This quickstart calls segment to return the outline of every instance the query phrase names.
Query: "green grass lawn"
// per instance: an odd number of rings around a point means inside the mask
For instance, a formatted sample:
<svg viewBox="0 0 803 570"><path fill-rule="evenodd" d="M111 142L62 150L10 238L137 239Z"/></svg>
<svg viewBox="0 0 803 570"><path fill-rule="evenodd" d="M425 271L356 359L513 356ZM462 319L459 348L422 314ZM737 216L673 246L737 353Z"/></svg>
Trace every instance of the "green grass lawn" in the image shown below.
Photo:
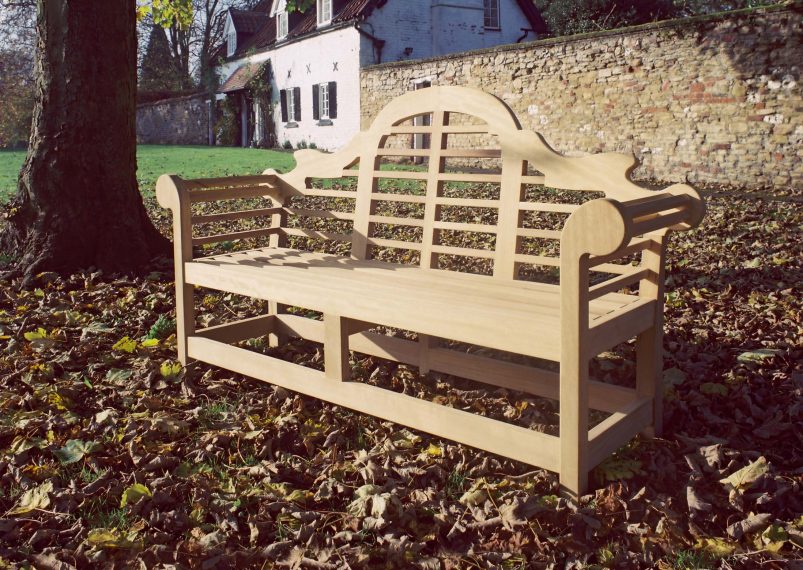
<svg viewBox="0 0 803 570"><path fill-rule="evenodd" d="M290 153L271 150L224 147L190 146L139 145L137 153L138 163L137 177L142 191L147 195L152 194L157 177L165 173L178 174L185 178L219 177L220 176L257 174L268 168L274 168L280 171L287 171L293 167L295 162ZM17 177L25 157L25 151L0 151L0 204L6 203L16 190Z"/></svg>

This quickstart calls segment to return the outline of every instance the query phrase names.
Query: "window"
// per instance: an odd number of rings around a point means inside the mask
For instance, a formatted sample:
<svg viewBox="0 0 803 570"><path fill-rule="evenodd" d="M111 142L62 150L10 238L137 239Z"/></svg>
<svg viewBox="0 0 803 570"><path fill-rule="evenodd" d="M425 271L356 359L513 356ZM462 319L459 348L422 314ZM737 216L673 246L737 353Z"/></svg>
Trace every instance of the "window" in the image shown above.
<svg viewBox="0 0 803 570"><path fill-rule="evenodd" d="M288 14L286 10L282 11L276 13L276 19L277 39L281 39L286 37L288 33Z"/></svg>
<svg viewBox="0 0 803 570"><path fill-rule="evenodd" d="M236 48L236 41L237 37L236 32L233 28L229 32L227 42L227 55L230 56L234 55Z"/></svg>
<svg viewBox="0 0 803 570"><path fill-rule="evenodd" d="M317 0L317 22L319 26L324 25L330 23L332 16L332 0Z"/></svg>
<svg viewBox="0 0 803 570"><path fill-rule="evenodd" d="M319 121L318 126L325 126L333 124L331 120L337 118L337 86L336 82L329 82L327 83L316 84L312 86L313 112L313 118Z"/></svg>
<svg viewBox="0 0 803 570"><path fill-rule="evenodd" d="M329 118L329 96L328 83L324 83L319 85L319 114L320 118Z"/></svg>
<svg viewBox="0 0 803 570"><path fill-rule="evenodd" d="M499 0L484 0L484 28L499 29L500 27L500 13Z"/></svg>
<svg viewBox="0 0 803 570"><path fill-rule="evenodd" d="M280 91L281 120L289 127L297 126L296 122L301 121L300 88L292 88L290 89L284 89Z"/></svg>

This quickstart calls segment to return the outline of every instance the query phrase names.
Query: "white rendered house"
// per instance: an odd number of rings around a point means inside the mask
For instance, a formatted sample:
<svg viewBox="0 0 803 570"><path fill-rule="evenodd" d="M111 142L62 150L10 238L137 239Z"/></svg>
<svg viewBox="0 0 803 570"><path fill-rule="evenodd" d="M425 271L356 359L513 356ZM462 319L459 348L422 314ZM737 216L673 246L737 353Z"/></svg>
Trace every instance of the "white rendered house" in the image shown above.
<svg viewBox="0 0 803 570"><path fill-rule="evenodd" d="M216 70L223 81L219 96L239 98L241 118L240 144L244 146L269 142L292 145L311 144L326 150L335 150L350 140L360 129L360 68L374 64L431 57L535 39L546 32L546 26L531 0L319 0L304 13L288 12L286 0L263 0L251 11L229 10L225 31L226 42L221 51L222 62ZM272 98L268 122L258 104L248 100L248 84L260 73L268 75L262 79L270 82Z"/></svg>

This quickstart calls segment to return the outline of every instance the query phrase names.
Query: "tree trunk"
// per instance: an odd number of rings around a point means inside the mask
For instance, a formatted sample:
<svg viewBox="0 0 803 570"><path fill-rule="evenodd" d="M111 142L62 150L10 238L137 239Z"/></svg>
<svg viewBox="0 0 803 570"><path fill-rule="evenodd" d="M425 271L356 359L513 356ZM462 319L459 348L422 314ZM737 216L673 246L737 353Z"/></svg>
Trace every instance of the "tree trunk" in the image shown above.
<svg viewBox="0 0 803 570"><path fill-rule="evenodd" d="M0 236L0 245L18 258L12 273L22 274L27 284L40 271L53 271L64 274L92 266L111 272L129 272L143 267L156 255L168 252L168 243L153 226L147 215L137 186L135 118L136 61L135 0L38 0L38 40L36 66L36 101L28 155L20 174L18 190L9 210L8 225Z"/></svg>

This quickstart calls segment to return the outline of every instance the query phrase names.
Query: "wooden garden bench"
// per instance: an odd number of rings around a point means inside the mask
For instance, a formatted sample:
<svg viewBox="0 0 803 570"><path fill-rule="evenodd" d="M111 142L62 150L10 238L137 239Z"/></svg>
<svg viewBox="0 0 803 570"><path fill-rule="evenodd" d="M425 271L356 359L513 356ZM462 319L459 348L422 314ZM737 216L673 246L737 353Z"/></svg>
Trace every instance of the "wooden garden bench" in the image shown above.
<svg viewBox="0 0 803 570"><path fill-rule="evenodd" d="M553 151L538 133L523 130L510 109L499 99L477 90L459 87L432 87L403 95L387 105L370 127L339 152L297 151L297 167L288 173L191 181L164 174L156 184L159 203L173 212L179 358L183 364L198 360L391 421L559 473L563 488L576 495L586 491L589 470L640 432L656 434L661 428L662 323L664 271L667 232L696 226L704 215L704 204L694 189L679 183L659 192L641 188L628 179L635 159L615 152L569 159ZM350 379L350 350L498 386L559 400L559 438ZM212 327L196 329L193 290L196 285L269 301L270 314ZM323 343L324 372L233 345L266 334L274 341L291 336ZM637 359L634 389L589 379L589 362L597 354L635 337ZM458 342L559 363L558 372L447 347L446 342ZM193 204L256 197L270 200L266 207L239 212L194 214ZM267 217L264 227L195 237L193 227L251 217ZM194 246L265 237L264 247L195 258ZM526 280L528 266L559 270L559 285ZM446 270L465 256L486 264L486 276ZM337 244L347 257L289 247L287 242ZM382 163L401 157L427 160L418 170L384 170ZM473 232L492 236L486 249L453 244ZM292 201L309 198L339 203L340 208L298 209ZM418 333L416 341L369 331L379 325ZM481 212L493 222L454 221L451 211ZM480 185L492 189L492 198L462 197L453 194ZM322 219L347 224L351 231L333 232L315 229ZM409 264L377 260L379 252L404 251ZM322 321L284 312L289 305L323 313ZM532 191L543 196L580 196L574 203L530 198ZM496 174L463 167L469 161L497 165ZM611 414L589 430L589 408ZM388 238L387 229L411 231L409 240ZM537 223L558 216L562 228L543 229ZM318 179L343 179L343 183L315 188ZM540 250L527 246L529 239L553 244ZM604 193L604 197L577 205L591 192ZM413 214L386 215L388 205ZM595 274L609 277L596 283Z"/></svg>

